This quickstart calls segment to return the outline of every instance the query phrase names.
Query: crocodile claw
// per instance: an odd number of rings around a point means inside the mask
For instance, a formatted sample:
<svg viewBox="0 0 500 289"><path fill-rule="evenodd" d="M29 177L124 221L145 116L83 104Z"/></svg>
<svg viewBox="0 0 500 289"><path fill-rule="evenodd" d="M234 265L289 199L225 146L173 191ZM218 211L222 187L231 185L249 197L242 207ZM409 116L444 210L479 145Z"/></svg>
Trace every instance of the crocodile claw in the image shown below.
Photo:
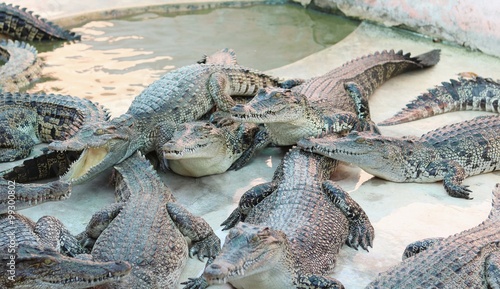
<svg viewBox="0 0 500 289"><path fill-rule="evenodd" d="M209 286L207 282L204 278L200 276L201 277L195 278L188 278L188 281L182 282L179 284L184 285L183 289L204 289L208 287Z"/></svg>
<svg viewBox="0 0 500 289"><path fill-rule="evenodd" d="M467 188L470 186L464 186L456 184L447 184L445 181L444 185L445 189L448 193L450 196L460 198L469 199L469 200L474 198L470 197L470 193L473 192L469 189Z"/></svg>
<svg viewBox="0 0 500 289"><path fill-rule="evenodd" d="M221 230L226 230L230 229L236 225L237 223L241 221L241 212L239 208L239 207L234 210L233 211L230 215L230 216L220 225L225 227Z"/></svg>
<svg viewBox="0 0 500 289"><path fill-rule="evenodd" d="M214 234L212 234L201 241L193 242L193 244L189 251L189 256L192 258L195 254L201 262L206 257L210 259L215 257L219 253L221 245L220 239Z"/></svg>
<svg viewBox="0 0 500 289"><path fill-rule="evenodd" d="M374 232L374 228L368 220L368 219L361 218L356 224L351 224L349 230L349 235L345 243L350 247L357 250L359 245L365 250L369 252L368 247L373 247Z"/></svg>

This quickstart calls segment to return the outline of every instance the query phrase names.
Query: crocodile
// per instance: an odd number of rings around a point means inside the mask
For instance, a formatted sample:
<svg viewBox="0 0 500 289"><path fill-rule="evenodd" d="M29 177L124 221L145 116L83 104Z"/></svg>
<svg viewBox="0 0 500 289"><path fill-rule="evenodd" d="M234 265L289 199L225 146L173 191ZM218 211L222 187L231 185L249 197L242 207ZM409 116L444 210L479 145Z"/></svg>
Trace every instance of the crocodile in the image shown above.
<svg viewBox="0 0 500 289"><path fill-rule="evenodd" d="M336 262L336 256L344 243L356 249L360 246L367 251L372 246L374 230L365 212L343 189L329 179L338 162L323 156L304 151L294 147L286 154L277 169L271 182L260 184L244 193L238 206L223 224L224 229L230 229L220 253L211 263L206 266L202 275L185 282L186 288L205 288L212 284L229 283L238 288L344 288L339 281L326 275L331 274Z"/></svg>
<svg viewBox="0 0 500 289"><path fill-rule="evenodd" d="M0 178L0 214L11 212L37 205L50 201L57 201L69 198L71 191L70 183L59 180L52 181L44 184L22 184Z"/></svg>
<svg viewBox="0 0 500 289"><path fill-rule="evenodd" d="M8 35L18 40L35 41L65 40L70 41L80 40L81 36L64 29L53 23L33 14L33 12L19 6L5 3L0 3L0 33Z"/></svg>
<svg viewBox="0 0 500 289"><path fill-rule="evenodd" d="M500 169L500 117L499 115L480 117L441 127L424 134L420 138L412 136L400 138L377 135L366 132L352 132L343 138L331 135L320 138L303 139L297 144L303 148L342 161L352 163L369 173L386 180L397 182L433 182L443 180L444 189L453 197L469 199L470 191L467 187L461 184L466 177L493 171Z"/></svg>
<svg viewBox="0 0 500 289"><path fill-rule="evenodd" d="M222 123L213 123L209 121L197 121L195 122L190 122L180 125L170 141L164 144L162 148L164 160L168 163L166 166L175 173L186 176L197 177L223 173L230 169L232 165L243 153L253 141L255 134L260 131L258 125L250 123L226 122Z"/></svg>
<svg viewBox="0 0 500 289"><path fill-rule="evenodd" d="M11 161L27 157L31 153L33 146L39 143L44 142L48 143L54 140L61 140L69 138L78 132L84 124L108 120L109 116L107 110L101 106L88 100L66 95L37 93L33 94L25 93L4 93L0 95L0 161L4 162Z"/></svg>
<svg viewBox="0 0 500 289"><path fill-rule="evenodd" d="M355 59L340 66L321 76L314 77L289 89L270 89L266 91L262 90L249 103L236 105L230 112L233 119L241 122L264 123L265 130L257 135L259 140L255 146L251 146L238 161L240 167L246 163L253 155L255 150L272 143L279 146L295 145L300 138L317 136L330 132L340 133L351 130L364 130L379 131L370 120L368 109L368 99L375 89L389 79L404 72L433 66L439 62L440 50L434 50L415 57L391 50L379 52Z"/></svg>
<svg viewBox="0 0 500 289"><path fill-rule="evenodd" d="M30 219L18 213L13 212L0 215L0 256L2 260L2 274L0 274L0 284L2 288L86 288L122 278L130 272L131 268L130 264L122 261L102 262L94 262L73 257L87 252L80 245L77 239L73 236L69 232L59 220L51 216L44 216L35 223Z"/></svg>
<svg viewBox="0 0 500 289"><path fill-rule="evenodd" d="M396 288L400 289L419 288L498 288L500 273L500 261L498 257L500 250L500 230L498 226L500 219L500 184L496 184L493 191L492 209L487 219L477 226L446 238L438 239L428 248L404 261L385 272L380 273L376 279L365 288Z"/></svg>
<svg viewBox="0 0 500 289"><path fill-rule="evenodd" d="M116 172L129 192L129 198L119 203L115 203L94 214L85 231L78 237L84 245L90 244L92 259L100 262L115 260L128 261L132 267L131 273L121 280L104 285L98 288L173 288L178 282L179 276L187 260L188 250L190 256L197 255L200 260L204 257L213 258L219 251L220 241L209 226L203 219L193 216L181 206L176 203L170 191L163 183L156 172L145 158L137 152L132 156L114 167ZM190 250L184 236L192 241Z"/></svg>
<svg viewBox="0 0 500 289"><path fill-rule="evenodd" d="M405 108L392 117L377 124L381 126L393 125L412 121L454 111L483 111L500 113L499 103L500 101L500 83L490 78L485 78L472 74L466 74L462 73L458 80L453 79L448 82L443 82L438 86L418 96L413 100L407 104Z"/></svg>
<svg viewBox="0 0 500 289"><path fill-rule="evenodd" d="M240 95L253 96L259 87L278 86L282 83L278 79L239 65L216 64L215 63L187 65L169 72L151 84L134 99L126 113L107 122L96 122L87 124L73 137L65 141L57 141L50 144L49 148L57 151L72 150L83 151L82 155L62 178L76 184L84 182L116 164L121 162L137 151L144 153L155 151L160 155L163 144L170 140L178 125L185 122L197 120L208 113L215 107L220 111L228 111L235 104L232 95Z"/></svg>
<svg viewBox="0 0 500 289"><path fill-rule="evenodd" d="M269 142L278 145L294 145L300 138L315 136L328 132L342 131L347 128L337 123L343 119L335 119L338 114L351 113L358 117L362 110L367 109L367 99L377 87L390 78L407 71L434 66L439 60L440 50L433 50L416 57L391 50L379 52L353 60L321 76L311 78L303 83L288 89L269 89L260 93L248 103L244 105L240 104L231 109L231 116L234 120L244 122L263 123L268 132Z"/></svg>
<svg viewBox="0 0 500 289"><path fill-rule="evenodd" d="M41 76L42 64L40 58L37 57L37 52L36 48L24 42L8 40L4 40L0 42L0 58L6 63L0 67L0 91L7 92L17 92L21 88L27 86L32 82Z"/></svg>

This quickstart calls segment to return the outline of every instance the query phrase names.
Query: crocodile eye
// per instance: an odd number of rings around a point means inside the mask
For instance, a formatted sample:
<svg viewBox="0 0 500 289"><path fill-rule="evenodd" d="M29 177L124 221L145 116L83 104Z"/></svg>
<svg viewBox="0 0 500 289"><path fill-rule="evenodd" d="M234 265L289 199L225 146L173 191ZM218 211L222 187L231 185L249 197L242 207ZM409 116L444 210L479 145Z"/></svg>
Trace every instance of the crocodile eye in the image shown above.
<svg viewBox="0 0 500 289"><path fill-rule="evenodd" d="M96 129L94 133L96 135L103 135L105 133L104 129L98 128L100 129Z"/></svg>
<svg viewBox="0 0 500 289"><path fill-rule="evenodd" d="M366 139L362 137L357 137L359 138L356 138L355 142L361 144L366 142Z"/></svg>
<svg viewBox="0 0 500 289"><path fill-rule="evenodd" d="M44 265L49 265L49 266L54 264L55 262L53 260L49 259L46 259L43 261Z"/></svg>
<svg viewBox="0 0 500 289"><path fill-rule="evenodd" d="M255 243L259 242L260 238L258 235L253 235L250 241L253 243Z"/></svg>

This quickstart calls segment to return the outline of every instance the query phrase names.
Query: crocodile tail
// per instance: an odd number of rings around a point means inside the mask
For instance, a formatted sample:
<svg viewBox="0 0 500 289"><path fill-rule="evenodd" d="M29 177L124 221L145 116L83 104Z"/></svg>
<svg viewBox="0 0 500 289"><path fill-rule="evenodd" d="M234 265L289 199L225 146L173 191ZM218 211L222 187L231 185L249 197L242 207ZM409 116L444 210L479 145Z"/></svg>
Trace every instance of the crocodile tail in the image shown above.
<svg viewBox="0 0 500 289"><path fill-rule="evenodd" d="M53 40L53 39L74 41L72 40L80 40L81 36L64 29L57 25L42 18L37 15L34 15L32 11L28 11L26 8L22 8L17 5L15 6L11 4L0 3L0 21L2 24L0 27L0 32L21 40L36 41Z"/></svg>
<svg viewBox="0 0 500 289"><path fill-rule="evenodd" d="M413 58L413 59L423 67L430 67L436 65L440 60L440 49L436 49L419 55Z"/></svg>
<svg viewBox="0 0 500 289"><path fill-rule="evenodd" d="M499 113L500 91L500 83L491 79L474 76L470 78L461 77L457 80L450 80L450 82L442 82L440 86L437 86L420 95L394 116L381 122L377 125L384 126L393 125L408 122L454 111L482 111Z"/></svg>

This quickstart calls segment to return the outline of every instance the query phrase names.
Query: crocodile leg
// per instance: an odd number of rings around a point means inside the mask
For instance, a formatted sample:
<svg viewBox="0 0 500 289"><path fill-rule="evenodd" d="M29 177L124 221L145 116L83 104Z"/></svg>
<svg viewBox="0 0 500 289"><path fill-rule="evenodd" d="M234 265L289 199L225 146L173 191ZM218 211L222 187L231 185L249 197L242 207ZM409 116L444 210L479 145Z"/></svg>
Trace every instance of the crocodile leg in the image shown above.
<svg viewBox="0 0 500 289"><path fill-rule="evenodd" d="M259 150L264 148L268 146L272 141L266 129L263 126L255 135L251 145L247 148L239 158L230 166L229 170L237 170L241 168L246 165L255 154Z"/></svg>
<svg viewBox="0 0 500 289"><path fill-rule="evenodd" d="M465 186L461 185L462 181L465 179L466 175L464 168L457 162L452 160L439 160L430 163L425 169L425 172L432 176L438 178L442 177L444 187L450 196L455 197L469 199L473 199L468 195L471 191Z"/></svg>
<svg viewBox="0 0 500 289"><path fill-rule="evenodd" d="M370 113L369 109L368 98L363 96L368 94L364 93L362 93L362 87L360 87L357 83L351 82L349 82L344 84L344 88L349 96L351 97L354 103L354 108L358 115L358 118L363 119L371 118L370 117Z"/></svg>
<svg viewBox="0 0 500 289"><path fill-rule="evenodd" d="M239 222L244 221L246 216L250 210L258 204L275 190L277 186L275 182L269 182L260 184L253 187L244 193L241 198L238 206L230 215L220 226L224 226L223 230L227 230L231 228Z"/></svg>
<svg viewBox="0 0 500 289"><path fill-rule="evenodd" d="M416 241L408 245L407 246L404 251L402 259L404 260L415 255L420 253L428 249L432 246L437 242L444 239L445 238L427 238L422 240Z"/></svg>
<svg viewBox="0 0 500 289"><path fill-rule="evenodd" d="M297 289L342 289L344 288L343 284L339 281L333 278L311 274L308 275L304 274L300 274L296 286Z"/></svg>
<svg viewBox="0 0 500 289"><path fill-rule="evenodd" d="M98 211L92 215L91 219L87 225L85 231L77 235L77 238L84 247L91 249L97 239L119 213L121 212L125 205L122 201L121 203L114 203L109 205Z"/></svg>
<svg viewBox="0 0 500 289"><path fill-rule="evenodd" d="M68 230L63 224L60 220L52 216L42 216L37 222L34 228L34 233L40 237L40 243L47 244L51 247L60 249L61 253L65 255L70 257L74 257L79 254L87 253L85 249L81 246L79 242Z"/></svg>
<svg viewBox="0 0 500 289"><path fill-rule="evenodd" d="M346 192L335 183L332 181L328 180L322 183L323 192L328 196L335 206L336 206L342 211L349 221L349 235L346 241L347 245L355 249L360 245L364 249L368 252L368 246L373 247L374 231L373 227L371 224L368 217L362 208L351 198L347 192Z"/></svg>
<svg viewBox="0 0 500 289"><path fill-rule="evenodd" d="M485 266L484 271L486 281L488 285L488 288L500 288L499 283L500 285L500 251L499 253L498 250L491 253L486 257L484 265Z"/></svg>
<svg viewBox="0 0 500 289"><path fill-rule="evenodd" d="M205 257L212 259L219 253L221 245L220 240L215 234L207 222L203 219L193 215L183 207L173 202L170 202L166 205L168 213L183 235L190 238L193 244L189 252L190 257L197 255L200 261Z"/></svg>

